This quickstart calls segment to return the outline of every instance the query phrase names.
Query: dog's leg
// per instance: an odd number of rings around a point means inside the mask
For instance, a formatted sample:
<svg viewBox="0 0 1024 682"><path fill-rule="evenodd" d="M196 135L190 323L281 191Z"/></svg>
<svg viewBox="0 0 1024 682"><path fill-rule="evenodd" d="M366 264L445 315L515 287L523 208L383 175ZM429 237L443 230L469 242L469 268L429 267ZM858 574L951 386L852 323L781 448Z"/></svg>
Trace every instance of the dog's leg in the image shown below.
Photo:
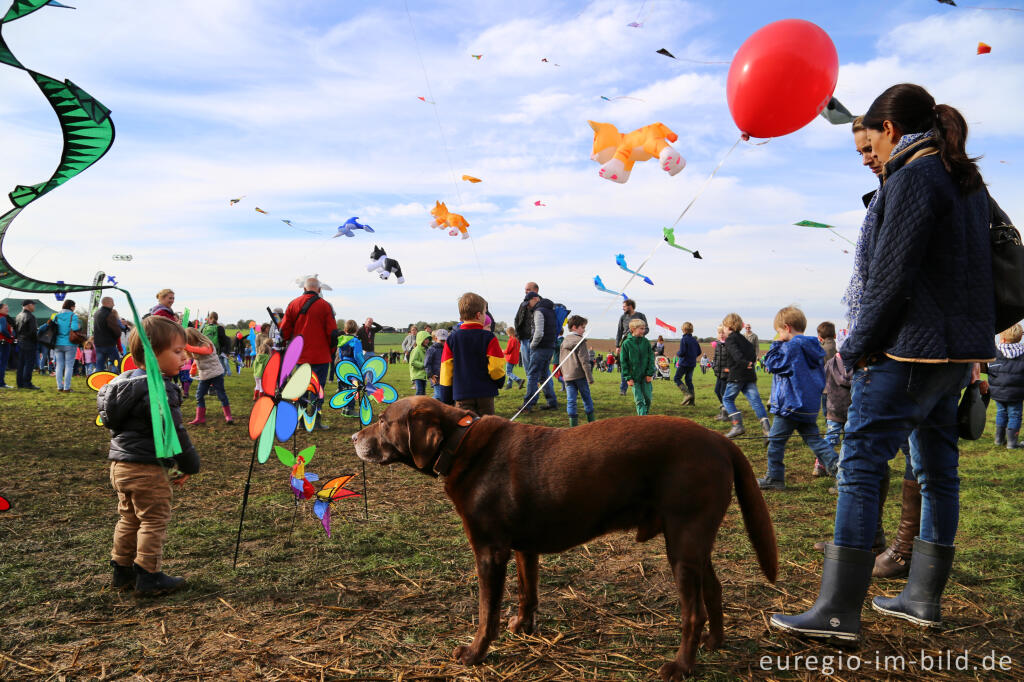
<svg viewBox="0 0 1024 682"><path fill-rule="evenodd" d="M526 634L532 634L535 630L535 616L538 604L538 555L534 553L527 553L516 551L515 555L517 568L519 603L518 615L510 619L508 628L510 632Z"/></svg>
<svg viewBox="0 0 1024 682"><path fill-rule="evenodd" d="M706 651L714 651L722 645L724 638L721 584L717 578L712 564L709 557L703 573L703 596L705 608L708 618L708 631L701 634L701 643Z"/></svg>
<svg viewBox="0 0 1024 682"><path fill-rule="evenodd" d="M666 551L680 598L682 639L675 659L661 666L658 674L663 680L676 681L693 674L700 636L707 617L702 594L703 576L709 557L699 555L699 551L695 546L701 534L699 529L691 531L674 519L665 519Z"/></svg>
<svg viewBox="0 0 1024 682"><path fill-rule="evenodd" d="M500 622L499 611L510 553L508 548L483 547L479 548L474 547L479 587L479 626L474 639L470 645L457 647L454 652L455 659L466 665L474 665L482 661L485 656L490 643L497 635Z"/></svg>

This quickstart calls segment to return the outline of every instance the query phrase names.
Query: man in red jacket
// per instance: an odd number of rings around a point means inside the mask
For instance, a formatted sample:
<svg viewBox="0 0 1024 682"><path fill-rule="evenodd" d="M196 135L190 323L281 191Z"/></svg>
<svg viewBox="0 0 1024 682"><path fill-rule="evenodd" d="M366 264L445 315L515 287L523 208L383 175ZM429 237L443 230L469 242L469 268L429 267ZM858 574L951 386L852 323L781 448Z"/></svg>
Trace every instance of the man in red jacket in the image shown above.
<svg viewBox="0 0 1024 682"><path fill-rule="evenodd" d="M334 348L338 335L338 329L333 308L326 300L320 297L321 285L316 276L305 279L303 294L291 301L286 310L280 328L282 337L286 342L299 335L303 337L303 349L298 360L298 364L309 363L321 386L325 386ZM329 426L319 413L316 419L320 429L327 430Z"/></svg>

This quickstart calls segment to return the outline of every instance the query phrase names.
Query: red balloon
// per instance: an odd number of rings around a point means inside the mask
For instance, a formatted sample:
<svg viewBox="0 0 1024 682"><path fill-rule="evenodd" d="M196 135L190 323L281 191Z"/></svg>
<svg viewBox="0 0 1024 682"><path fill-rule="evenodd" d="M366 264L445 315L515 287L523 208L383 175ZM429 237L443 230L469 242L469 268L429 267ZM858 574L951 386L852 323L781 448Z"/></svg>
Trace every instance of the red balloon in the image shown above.
<svg viewBox="0 0 1024 682"><path fill-rule="evenodd" d="M727 100L732 117L741 131L754 137L765 138L781 136L799 129L811 121L825 108L835 89L838 75L838 57L835 46L826 32L813 23L798 19L786 19L766 25L750 36L739 49L731 64L727 81Z"/></svg>

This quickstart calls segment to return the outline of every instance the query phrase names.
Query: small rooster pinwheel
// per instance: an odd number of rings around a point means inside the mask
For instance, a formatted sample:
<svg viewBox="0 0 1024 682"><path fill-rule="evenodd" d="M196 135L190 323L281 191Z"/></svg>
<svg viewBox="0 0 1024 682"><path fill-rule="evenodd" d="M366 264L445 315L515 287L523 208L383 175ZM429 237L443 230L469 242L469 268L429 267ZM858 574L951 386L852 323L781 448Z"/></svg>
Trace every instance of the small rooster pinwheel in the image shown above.
<svg viewBox="0 0 1024 682"><path fill-rule="evenodd" d="M332 397L329 403L332 408L340 409L354 402L358 403L360 424L368 426L373 416L370 400L371 396L378 404L390 404L398 399L397 391L391 385L381 382L387 370L387 364L381 356L373 356L366 359L362 366L358 366L352 360L346 359L337 364L336 377L348 388L344 388Z"/></svg>

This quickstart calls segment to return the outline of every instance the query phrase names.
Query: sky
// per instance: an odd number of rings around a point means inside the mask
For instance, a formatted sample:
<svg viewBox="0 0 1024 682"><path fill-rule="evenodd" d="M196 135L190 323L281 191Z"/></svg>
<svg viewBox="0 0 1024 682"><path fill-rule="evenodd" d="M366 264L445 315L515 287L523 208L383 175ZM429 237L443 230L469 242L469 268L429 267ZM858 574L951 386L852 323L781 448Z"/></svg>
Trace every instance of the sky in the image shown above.
<svg viewBox="0 0 1024 682"><path fill-rule="evenodd" d="M526 281L538 281L543 295L588 318L591 337L613 336L620 299L594 290L593 276L619 291L629 276L614 265L619 252L634 267L654 252L644 270L655 286L635 281L626 289L650 321L693 322L698 336L711 336L725 313L736 311L767 339L775 311L792 303L804 309L811 329L823 319L845 326L841 298L853 266L852 246L826 232L791 225L805 219L834 225L854 241L864 214L861 196L877 184L855 152L849 128L817 118L801 130L761 145L740 143L676 227L677 240L704 257L659 247L663 227L674 222L739 137L724 96L728 65L734 54L750 33L775 20L798 17L820 25L836 44L840 67L835 97L859 114L890 84L914 81L962 112L970 125L969 143L992 193L1012 217L1024 212L1024 126L1019 123L1024 94L1024 11L991 11L952 7L932 0L820 2L551 1L399 2L180 0L170 3L67 0L76 10L47 7L4 28L4 38L22 63L44 74L75 82L111 109L117 135L112 150L92 168L26 209L8 232L3 251L20 271L40 279L88 282L98 269L113 275L147 309L160 288L176 290L176 310L217 311L222 321L257 318L301 293L295 278L319 273L338 317L396 325L457 318L457 297L467 290L483 294L497 320L512 321ZM0 66L0 190L37 182L50 175L60 156L60 128L43 97L23 72ZM625 132L660 120L676 132L686 169L671 178L653 161L638 163L626 185L599 178L588 120L610 122ZM472 239L461 240L429 227L436 199L467 218ZM383 281L365 269L375 243L400 262L407 282ZM329 237L351 215L376 229L350 239ZM992 54L975 55L979 40L992 45ZM1024 3L1002 0L992 5L1024 9ZM484 179L479 185L460 181L463 173ZM112 261L112 254L132 254L129 263ZM679 61L655 54L666 47Z"/></svg>

